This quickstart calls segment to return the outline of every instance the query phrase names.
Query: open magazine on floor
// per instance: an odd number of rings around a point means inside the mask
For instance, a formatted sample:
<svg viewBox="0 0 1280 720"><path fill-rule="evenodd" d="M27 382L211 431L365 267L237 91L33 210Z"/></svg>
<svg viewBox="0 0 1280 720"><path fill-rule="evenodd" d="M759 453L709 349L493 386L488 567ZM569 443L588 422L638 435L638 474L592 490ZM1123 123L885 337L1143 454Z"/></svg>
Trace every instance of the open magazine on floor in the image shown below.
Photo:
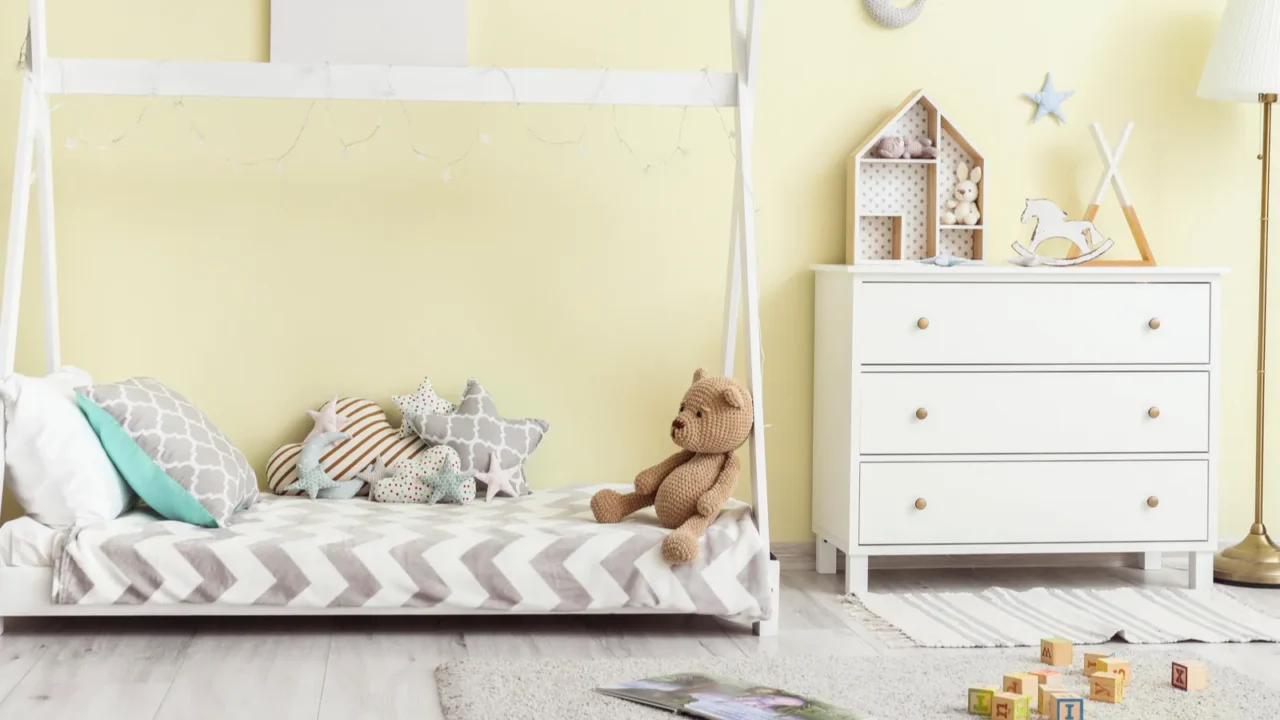
<svg viewBox="0 0 1280 720"><path fill-rule="evenodd" d="M872 720L870 715L836 707L779 689L740 681L697 673L681 673L624 682L595 689L600 693L670 711L710 720L772 720L780 718L792 718L804 720Z"/></svg>

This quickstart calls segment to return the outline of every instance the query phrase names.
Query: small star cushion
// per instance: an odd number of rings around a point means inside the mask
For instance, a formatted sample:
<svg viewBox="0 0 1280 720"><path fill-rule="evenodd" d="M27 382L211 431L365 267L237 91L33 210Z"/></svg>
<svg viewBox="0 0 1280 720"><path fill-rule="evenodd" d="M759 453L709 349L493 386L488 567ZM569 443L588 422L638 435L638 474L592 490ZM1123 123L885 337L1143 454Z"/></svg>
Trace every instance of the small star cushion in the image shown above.
<svg viewBox="0 0 1280 720"><path fill-rule="evenodd" d="M304 440L309 440L314 436L326 433L343 431L352 422L350 417L337 413L338 395L335 393L333 399L327 403L318 411L308 410L307 415L316 423Z"/></svg>
<svg viewBox="0 0 1280 720"><path fill-rule="evenodd" d="M446 467L426 478L426 482L431 486L432 490L427 500L427 504L436 504L442 502L461 504L466 504L475 498L475 480L471 476Z"/></svg>
<svg viewBox="0 0 1280 720"><path fill-rule="evenodd" d="M496 452L490 455L488 472L472 472L475 479L485 484L486 491L485 496L486 502L490 502L497 493L504 492L510 496L519 496L513 485L515 475L518 470L518 465L504 470L501 466L499 456Z"/></svg>
<svg viewBox="0 0 1280 720"><path fill-rule="evenodd" d="M393 396L392 400L402 414L403 418L400 430L401 437L407 437L412 434L411 423L411 418L429 415L440 415L454 412L456 408L453 404L437 395L429 378L424 378L414 394Z"/></svg>
<svg viewBox="0 0 1280 720"><path fill-rule="evenodd" d="M320 456L324 449L333 444L350 439L350 434L334 432L328 432L313 436L305 442L298 460L298 479L283 489L298 490L305 492L314 500L322 490L344 487L329 476L320 465Z"/></svg>

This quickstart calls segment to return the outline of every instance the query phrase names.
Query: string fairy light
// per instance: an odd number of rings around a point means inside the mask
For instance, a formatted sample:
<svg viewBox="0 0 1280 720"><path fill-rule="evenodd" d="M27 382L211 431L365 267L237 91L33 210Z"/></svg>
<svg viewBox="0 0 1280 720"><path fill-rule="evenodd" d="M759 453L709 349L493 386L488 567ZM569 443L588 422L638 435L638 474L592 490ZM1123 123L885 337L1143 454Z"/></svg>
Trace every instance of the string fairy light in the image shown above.
<svg viewBox="0 0 1280 720"><path fill-rule="evenodd" d="M215 154L220 156L222 160L233 167L246 168L258 166L274 162L278 173L282 173L284 160L288 158L298 147L303 136L310 125L311 119L319 100L312 100L309 104L301 124L284 151L275 155L270 155L249 161L242 161L227 153L214 150ZM197 147L205 148L208 136L201 128L185 103L185 98L180 97L173 105L174 109L183 111L187 115L189 132L195 136Z"/></svg>
<svg viewBox="0 0 1280 720"><path fill-rule="evenodd" d="M320 100L315 98L310 102L299 127L281 152L249 160L240 159L229 153L210 147L209 135L203 128L183 96L172 103L172 108L186 116L188 130L194 137L196 146L212 152L232 167L245 168L274 163L278 172L283 172L284 161L296 151L308 129L315 127L312 121ZM508 85L518 121L528 135L538 142L551 147L576 147L583 158L588 155L585 142L590 133L591 122L610 75L610 69L602 68L596 91L584 114L581 128L562 139L548 137L533 127L528 121L515 83L506 68L491 68L500 73ZM406 129L406 146L419 161L431 161L442 166L441 178L446 184L452 180L454 169L470 157L477 146L490 144L490 137L482 128L489 103L481 103L474 122L474 130L462 150L455 154L445 155L423 149L414 140L415 122L404 101L397 101ZM693 149L684 145L690 106L682 106L674 147L670 151L660 154L661 160L646 160L623 132L615 104L609 117L613 138L628 157L638 164L644 173L663 168L692 153ZM386 133L385 110L379 110L377 121L368 132L349 140L337 127L328 98L332 98L330 66L325 62L326 100L320 108L325 114L329 131L340 146L342 156L348 156L352 148L369 143ZM81 132L67 138L66 146L70 151L85 146L102 151L117 146L139 128L149 116L158 94L154 89L132 123L121 131L111 134L105 142L87 142ZM726 141L728 153L736 160L735 135L718 103L711 103ZM392 82L392 66L387 66L386 98L394 98L398 93ZM710 97L715 94L708 67L701 69ZM754 205L754 191L748 186L746 190ZM22 56L28 53L25 42Z"/></svg>

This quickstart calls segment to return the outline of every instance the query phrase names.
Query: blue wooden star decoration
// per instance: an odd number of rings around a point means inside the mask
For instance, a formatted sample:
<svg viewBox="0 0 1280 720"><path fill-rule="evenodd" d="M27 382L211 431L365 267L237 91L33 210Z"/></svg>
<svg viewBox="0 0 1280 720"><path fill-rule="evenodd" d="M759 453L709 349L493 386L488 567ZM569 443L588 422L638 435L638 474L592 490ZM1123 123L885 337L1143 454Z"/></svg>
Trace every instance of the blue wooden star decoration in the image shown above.
<svg viewBox="0 0 1280 720"><path fill-rule="evenodd" d="M1037 108L1033 123L1048 115L1052 114L1062 124L1066 124L1066 119L1061 107L1064 101L1074 95L1076 91L1069 91L1061 92L1057 91L1054 85L1052 74L1046 74L1046 79L1041 91L1036 93L1024 93L1024 96L1037 104Z"/></svg>

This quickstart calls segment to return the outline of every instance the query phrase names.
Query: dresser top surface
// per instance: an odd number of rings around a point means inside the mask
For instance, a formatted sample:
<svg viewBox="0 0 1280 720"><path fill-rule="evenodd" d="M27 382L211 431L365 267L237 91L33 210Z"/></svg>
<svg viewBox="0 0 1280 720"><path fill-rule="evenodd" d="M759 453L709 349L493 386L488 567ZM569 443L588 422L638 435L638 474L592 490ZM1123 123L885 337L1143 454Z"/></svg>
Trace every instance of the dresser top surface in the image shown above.
<svg viewBox="0 0 1280 720"><path fill-rule="evenodd" d="M1038 278L1060 280L1067 278L1111 279L1137 282L1148 281L1154 282L1192 278L1208 280L1220 277L1231 272L1228 268L1185 267L1169 266L1141 267L1099 267L1079 266L1058 268L1041 266L1029 268L1005 264L1001 265L976 264L945 268L912 262L852 265L815 265L810 268L818 273L840 273L858 276L904 279L909 278L948 279L957 280L983 278L1016 279L1033 281Z"/></svg>

